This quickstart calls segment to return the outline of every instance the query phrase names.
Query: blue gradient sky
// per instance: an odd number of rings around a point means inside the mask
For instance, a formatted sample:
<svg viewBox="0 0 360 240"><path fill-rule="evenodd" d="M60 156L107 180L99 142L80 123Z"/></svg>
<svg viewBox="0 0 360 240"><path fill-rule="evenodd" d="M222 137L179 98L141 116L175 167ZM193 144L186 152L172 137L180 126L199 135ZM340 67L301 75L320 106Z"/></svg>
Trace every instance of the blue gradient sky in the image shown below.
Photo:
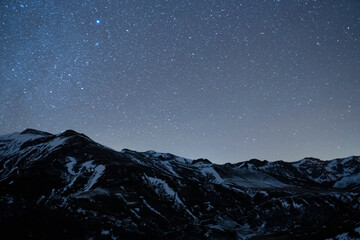
<svg viewBox="0 0 360 240"><path fill-rule="evenodd" d="M31 128L57 133L69 129L82 132L97 141L118 150L126 148L142 151L151 149L191 158L207 158L216 163L244 161L252 158L293 161L309 156L327 159L360 154L360 21L360 1L215 1L208 0L178 1L106 1L102 0L74 1L15 1L5 0L0 2L0 135Z"/></svg>

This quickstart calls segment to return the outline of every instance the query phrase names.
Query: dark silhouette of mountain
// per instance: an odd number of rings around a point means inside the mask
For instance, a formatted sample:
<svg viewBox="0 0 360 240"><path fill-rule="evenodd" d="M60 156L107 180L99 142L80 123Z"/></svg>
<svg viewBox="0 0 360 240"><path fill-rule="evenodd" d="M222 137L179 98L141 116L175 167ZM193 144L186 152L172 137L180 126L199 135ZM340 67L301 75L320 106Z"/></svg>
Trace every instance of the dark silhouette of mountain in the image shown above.
<svg viewBox="0 0 360 240"><path fill-rule="evenodd" d="M356 156L328 161L311 158L305 158L297 162L276 161L272 162L253 159L242 163L220 165L211 163L208 159L190 160L167 153L160 153L152 151L138 152L125 149L118 152L101 145L84 135L71 130L56 135L31 129L0 137L0 239L319 239L332 238L355 239L360 237L360 158Z"/></svg>

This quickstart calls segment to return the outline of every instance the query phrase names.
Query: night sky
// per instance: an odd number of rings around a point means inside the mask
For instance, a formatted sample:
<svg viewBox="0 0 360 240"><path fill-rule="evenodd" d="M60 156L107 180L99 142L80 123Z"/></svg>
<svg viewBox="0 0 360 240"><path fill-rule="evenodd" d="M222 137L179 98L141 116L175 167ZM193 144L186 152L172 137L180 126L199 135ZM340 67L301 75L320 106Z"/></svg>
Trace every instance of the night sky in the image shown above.
<svg viewBox="0 0 360 240"><path fill-rule="evenodd" d="M81 132L101 143L117 150L127 148L139 151L152 150L171 153L190 158L207 158L216 163L245 161L252 158L293 161L308 156L330 159L360 154L360 1L303 1L279 0L275 1L187 0L136 0L128 1L102 0L72 1L68 0L26 1L2 0L0 4L0 135L32 128L55 133L70 129Z"/></svg>

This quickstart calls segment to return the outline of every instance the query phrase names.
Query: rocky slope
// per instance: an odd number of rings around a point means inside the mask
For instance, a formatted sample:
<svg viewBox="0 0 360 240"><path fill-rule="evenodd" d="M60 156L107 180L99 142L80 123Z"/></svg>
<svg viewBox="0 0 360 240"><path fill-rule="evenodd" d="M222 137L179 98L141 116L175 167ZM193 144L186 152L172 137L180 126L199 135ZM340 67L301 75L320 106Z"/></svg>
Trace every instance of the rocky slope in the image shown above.
<svg viewBox="0 0 360 240"><path fill-rule="evenodd" d="M329 239L360 239L360 158L355 156L327 161L312 158L308 158L292 163L280 161L272 162L255 160L233 164L216 165L206 159L190 160L167 153L160 153L152 151L138 152L125 149L118 152L96 143L84 135L70 130L56 135L31 129L0 137L0 239Z"/></svg>

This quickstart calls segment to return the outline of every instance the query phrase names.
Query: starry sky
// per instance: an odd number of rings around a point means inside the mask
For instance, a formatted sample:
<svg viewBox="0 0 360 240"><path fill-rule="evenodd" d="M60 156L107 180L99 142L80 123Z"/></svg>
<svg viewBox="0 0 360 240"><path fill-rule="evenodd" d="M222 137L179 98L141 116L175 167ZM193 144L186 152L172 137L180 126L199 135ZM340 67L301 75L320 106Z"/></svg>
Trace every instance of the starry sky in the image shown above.
<svg viewBox="0 0 360 240"><path fill-rule="evenodd" d="M360 154L360 1L330 0L326 1L304 0L249 0L245 1L229 0L61 0L35 1L1 0L0 9L0 135L32 128L55 133L70 129L84 133L96 141L117 150L127 148L139 151L152 150L171 153L193 159L203 157L216 163L237 162L253 158L292 161L308 156L329 159Z"/></svg>

